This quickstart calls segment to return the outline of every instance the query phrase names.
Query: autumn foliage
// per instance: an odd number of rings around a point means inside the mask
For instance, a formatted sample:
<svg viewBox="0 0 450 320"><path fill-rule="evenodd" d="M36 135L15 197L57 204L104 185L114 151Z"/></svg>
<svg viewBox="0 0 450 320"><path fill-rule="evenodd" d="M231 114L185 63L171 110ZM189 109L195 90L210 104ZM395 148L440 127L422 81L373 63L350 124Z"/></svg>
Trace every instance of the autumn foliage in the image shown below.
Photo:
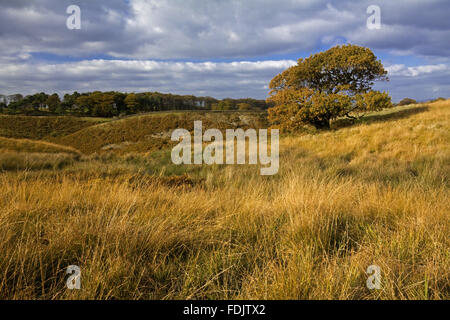
<svg viewBox="0 0 450 320"><path fill-rule="evenodd" d="M297 65L291 67L275 77L270 83L270 96L267 102L274 103L274 107L269 109L269 120L273 125L283 129L292 130L304 124L309 124L319 128L330 128L330 121L338 117L346 116L352 118L360 116L364 112L380 110L384 108L392 106L391 99L387 93L371 90L375 80L388 80L386 70L370 49L354 45L344 45L335 47L323 52L311 56L305 59L299 59Z"/></svg>

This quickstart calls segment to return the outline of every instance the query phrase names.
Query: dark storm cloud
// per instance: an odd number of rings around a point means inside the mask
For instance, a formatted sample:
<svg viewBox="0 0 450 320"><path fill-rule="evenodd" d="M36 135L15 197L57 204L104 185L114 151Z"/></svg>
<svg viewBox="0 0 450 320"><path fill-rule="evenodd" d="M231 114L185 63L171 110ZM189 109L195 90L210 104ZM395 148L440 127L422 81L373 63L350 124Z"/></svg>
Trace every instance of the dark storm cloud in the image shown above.
<svg viewBox="0 0 450 320"><path fill-rule="evenodd" d="M448 13L450 8L449 1L321 1L295 1L291 0L271 1L257 0L253 1L231 0L227 1L211 0L132 0L128 1L80 0L41 0L37 1L0 1L0 40L7 44L0 49L5 54L36 51L75 56L91 56L95 54L108 54L119 57L146 59L239 58L312 50L328 39L342 37L350 41L368 45L373 49L408 51L415 54L447 57L450 50ZM76 31L65 28L66 9L69 4L78 4L82 10L82 29ZM382 29L375 31L366 29L366 8L371 4L379 4L382 14Z"/></svg>
<svg viewBox="0 0 450 320"><path fill-rule="evenodd" d="M83 56L102 53L119 46L118 40L123 36L117 37L117 33L124 28L125 17L122 13L127 11L128 5L122 1L79 1L74 0L64 1L38 0L40 1L4 1L0 2L0 40L2 44L0 48L1 56L16 55L37 52L45 52L55 54L71 56ZM66 26L66 20L69 15L65 11L70 4L76 4L82 7L82 30L68 30Z"/></svg>

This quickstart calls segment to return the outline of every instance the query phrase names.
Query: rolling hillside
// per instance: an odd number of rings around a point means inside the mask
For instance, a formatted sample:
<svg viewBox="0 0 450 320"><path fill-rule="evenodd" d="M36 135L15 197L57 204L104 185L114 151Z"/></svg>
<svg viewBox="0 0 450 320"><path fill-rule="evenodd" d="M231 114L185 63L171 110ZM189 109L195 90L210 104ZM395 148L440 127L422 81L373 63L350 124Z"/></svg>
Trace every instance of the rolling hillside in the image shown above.
<svg viewBox="0 0 450 320"><path fill-rule="evenodd" d="M345 299L450 299L449 217L450 207L450 100L427 104L396 108L369 115L353 126L343 123L341 129L284 136L280 141L280 171L275 176L261 176L256 165L175 166L171 163L169 150L120 154L127 149L110 148L109 152L55 160L50 153L34 160L35 153L13 152L32 158L22 166L0 169L0 269L3 275L0 281L0 299ZM77 147L86 154L100 150L106 145L145 141L148 135L163 135L171 127L188 125L197 115L157 115L135 117L91 126L58 138L60 143ZM82 290L66 290L65 285L65 267L72 264L82 267ZM371 265L378 265L381 271L381 290L368 290L366 269ZM215 117L205 114L202 119L214 126L227 126L238 119ZM34 144L16 150L36 150Z"/></svg>
<svg viewBox="0 0 450 320"><path fill-rule="evenodd" d="M18 116L0 115L0 136L10 138L22 138L38 140L44 140L73 133L83 128L110 120L106 119L94 118L59 117L49 116Z"/></svg>
<svg viewBox="0 0 450 320"><path fill-rule="evenodd" d="M118 153L137 152L145 152L162 149L170 144L171 132L177 128L184 128L191 131L195 120L202 120L204 128L216 128L220 129L241 127L242 128L259 128L266 125L263 113L241 113L237 112L229 113L186 112L184 113L170 113L142 115L90 126L68 135L55 138L50 140L60 144L70 146L75 148L86 154L98 152L114 150Z"/></svg>
<svg viewBox="0 0 450 320"><path fill-rule="evenodd" d="M28 139L15 139L0 137L0 150L5 151L9 151L25 153L61 153L76 154L80 154L80 152L73 148L43 141L32 140Z"/></svg>

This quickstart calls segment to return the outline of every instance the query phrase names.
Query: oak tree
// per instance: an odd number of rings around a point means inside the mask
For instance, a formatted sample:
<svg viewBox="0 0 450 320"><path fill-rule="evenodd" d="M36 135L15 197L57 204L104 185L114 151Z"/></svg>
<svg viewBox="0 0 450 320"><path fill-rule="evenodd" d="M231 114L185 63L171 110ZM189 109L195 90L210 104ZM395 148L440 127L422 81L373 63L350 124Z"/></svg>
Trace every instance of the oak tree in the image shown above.
<svg viewBox="0 0 450 320"><path fill-rule="evenodd" d="M391 106L391 100L388 94L371 90L375 80L388 80L387 73L382 64L369 48L349 44L332 48L324 52L312 55L305 59L299 59L297 65L291 67L275 77L270 83L270 95L266 102L273 103L274 107L269 109L269 120L274 125L283 129L292 130L304 124L309 124L319 128L329 128L331 120L343 116L354 117L364 112L377 110Z"/></svg>

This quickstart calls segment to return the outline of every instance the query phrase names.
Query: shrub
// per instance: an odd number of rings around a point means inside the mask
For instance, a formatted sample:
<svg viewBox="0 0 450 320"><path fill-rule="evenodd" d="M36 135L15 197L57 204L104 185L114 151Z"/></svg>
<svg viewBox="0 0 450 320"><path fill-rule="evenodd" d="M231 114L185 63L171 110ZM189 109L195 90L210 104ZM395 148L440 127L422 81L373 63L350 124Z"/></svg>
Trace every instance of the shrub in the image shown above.
<svg viewBox="0 0 450 320"><path fill-rule="evenodd" d="M416 100L409 98L405 98L401 100L398 104L398 106L410 105L411 104L416 104L417 102Z"/></svg>

